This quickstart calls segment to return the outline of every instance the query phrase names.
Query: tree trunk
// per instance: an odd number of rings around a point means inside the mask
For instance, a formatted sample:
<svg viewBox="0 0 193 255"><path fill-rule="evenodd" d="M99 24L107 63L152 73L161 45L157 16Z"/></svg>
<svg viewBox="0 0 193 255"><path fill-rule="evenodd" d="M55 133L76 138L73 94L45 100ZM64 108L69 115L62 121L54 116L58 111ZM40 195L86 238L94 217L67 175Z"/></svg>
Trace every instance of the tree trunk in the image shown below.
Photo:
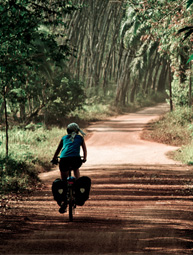
<svg viewBox="0 0 193 255"><path fill-rule="evenodd" d="M192 103L192 65L190 61L190 71L189 86L189 107L191 107Z"/></svg>
<svg viewBox="0 0 193 255"><path fill-rule="evenodd" d="M25 105L25 103L20 103L20 118L21 122L24 122L26 118Z"/></svg>
<svg viewBox="0 0 193 255"><path fill-rule="evenodd" d="M167 67L166 62L164 59L162 62L162 67L158 83L157 91L162 92L165 90L165 87L166 75L167 77L166 73L166 69Z"/></svg>
<svg viewBox="0 0 193 255"><path fill-rule="evenodd" d="M128 89L129 86L128 86L130 74L130 72L129 67L128 69L130 59L129 58L130 55L129 52L124 56L124 61L121 63L124 63L124 66L122 68L121 75L119 79L118 78L117 87L115 102L118 104L121 103L123 106L125 103L125 98L127 94L125 87Z"/></svg>
<svg viewBox="0 0 193 255"><path fill-rule="evenodd" d="M169 94L170 99L169 97L170 101L170 111L173 111L173 107L172 92L172 84L171 86L172 82L171 70L170 65L168 62L168 66L169 78L169 90L170 96Z"/></svg>
<svg viewBox="0 0 193 255"><path fill-rule="evenodd" d="M135 98L135 93L138 85L136 81L134 81L133 85L130 96L130 102L133 103Z"/></svg>
<svg viewBox="0 0 193 255"><path fill-rule="evenodd" d="M73 46L77 49L77 58L71 57L69 62L69 66L73 71L73 75L78 75L79 79L84 80L87 84L87 88L91 88L95 87L96 92L101 84L104 91L108 85L108 80L114 79L113 74L114 72L117 76L117 69L115 72L115 63L118 63L119 55L118 57L115 51L120 48L117 45L119 34L120 25L124 10L122 9L123 3L118 1L112 2L109 0L87 0L87 6L77 11L67 19L68 21L68 37ZM80 0L79 3L84 3L84 1ZM116 55L117 60L114 59Z"/></svg>
<svg viewBox="0 0 193 255"><path fill-rule="evenodd" d="M8 143L9 139L8 134L8 127L9 129L8 124L8 120L7 109L6 94L6 87L4 87L3 90L3 95L4 109L5 119L6 133L6 158L8 158L9 151L8 150Z"/></svg>
<svg viewBox="0 0 193 255"><path fill-rule="evenodd" d="M154 79L153 77L153 82L152 87L153 85L152 89L153 87L153 91L156 91L157 85L158 75L160 67L159 60L156 62L155 70Z"/></svg>
<svg viewBox="0 0 193 255"><path fill-rule="evenodd" d="M0 107L0 121L2 124L3 120L4 108L5 108L4 105L4 101L3 101Z"/></svg>

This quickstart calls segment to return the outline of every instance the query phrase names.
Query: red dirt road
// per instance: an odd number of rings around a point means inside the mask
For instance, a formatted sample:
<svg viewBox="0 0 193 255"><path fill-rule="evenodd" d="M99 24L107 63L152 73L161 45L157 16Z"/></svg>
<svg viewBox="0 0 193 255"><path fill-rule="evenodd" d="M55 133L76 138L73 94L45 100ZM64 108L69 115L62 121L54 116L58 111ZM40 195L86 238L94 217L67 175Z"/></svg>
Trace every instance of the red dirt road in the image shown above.
<svg viewBox="0 0 193 255"><path fill-rule="evenodd" d="M7 223L1 231L0 254L107 254L165 254L193 254L193 201L192 182L193 168L185 166L168 158L165 153L178 148L140 140L140 134L146 123L168 110L165 104L161 104L155 107L147 108L137 113L111 118L106 121L94 123L88 128L92 133L86 141L88 149L88 162L82 167L81 174L91 177L92 183L90 198L83 207L77 207L74 222L70 223L67 214L61 216L58 212L58 207L52 197L51 190L51 182L60 175L57 169L48 173L41 174L41 178L45 184L44 189L37 191L31 196L23 198L23 201L12 201L10 213L7 217ZM16 214L11 216L11 210Z"/></svg>

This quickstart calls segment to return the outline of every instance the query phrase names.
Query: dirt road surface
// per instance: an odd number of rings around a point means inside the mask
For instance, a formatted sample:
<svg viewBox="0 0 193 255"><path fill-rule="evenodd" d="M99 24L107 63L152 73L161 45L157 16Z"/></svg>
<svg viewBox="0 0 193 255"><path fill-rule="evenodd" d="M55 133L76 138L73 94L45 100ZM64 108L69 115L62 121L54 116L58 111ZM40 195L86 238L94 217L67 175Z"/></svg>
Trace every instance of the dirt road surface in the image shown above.
<svg viewBox="0 0 193 255"><path fill-rule="evenodd" d="M81 254L111 254L116 255L135 254L193 254L193 202L192 181L193 169L167 158L166 153L178 149L176 147L140 140L140 134L145 125L151 120L156 118L168 110L166 104L161 104L155 107L147 108L135 113L119 116L104 121L93 123L88 129L90 134L86 140L88 151L88 160L81 170L81 174L89 176L92 180L92 187L90 197L83 207L77 207L73 222L69 222L67 214L62 215L58 213L58 207L51 194L51 185L53 180L59 176L58 169L48 173L44 173L40 176L45 185L43 189L37 191L32 195L24 197L22 201L11 201L11 207L14 215L7 215L7 223L1 231L0 254L7 254Z"/></svg>

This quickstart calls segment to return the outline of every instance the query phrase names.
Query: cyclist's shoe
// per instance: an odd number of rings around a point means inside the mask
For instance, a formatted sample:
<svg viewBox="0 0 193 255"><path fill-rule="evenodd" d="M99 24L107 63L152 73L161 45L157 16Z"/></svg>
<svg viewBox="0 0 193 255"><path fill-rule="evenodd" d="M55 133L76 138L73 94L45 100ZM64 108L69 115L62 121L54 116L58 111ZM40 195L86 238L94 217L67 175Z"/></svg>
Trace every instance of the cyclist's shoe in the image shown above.
<svg viewBox="0 0 193 255"><path fill-rule="evenodd" d="M65 213L67 210L67 205L64 203L62 203L60 208L59 211L61 214Z"/></svg>

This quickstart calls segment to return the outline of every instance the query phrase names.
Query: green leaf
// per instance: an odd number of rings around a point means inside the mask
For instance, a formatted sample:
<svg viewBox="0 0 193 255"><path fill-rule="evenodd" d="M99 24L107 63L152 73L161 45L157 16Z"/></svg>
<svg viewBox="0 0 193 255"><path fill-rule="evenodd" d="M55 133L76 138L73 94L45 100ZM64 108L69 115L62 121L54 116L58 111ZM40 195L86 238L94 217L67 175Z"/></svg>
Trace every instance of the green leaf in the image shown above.
<svg viewBox="0 0 193 255"><path fill-rule="evenodd" d="M193 60L193 54L192 54L187 62L188 63Z"/></svg>
<svg viewBox="0 0 193 255"><path fill-rule="evenodd" d="M193 2L193 0L188 0L187 3L187 8L189 8L189 7Z"/></svg>
<svg viewBox="0 0 193 255"><path fill-rule="evenodd" d="M139 23L141 22L136 21L134 24L134 30L133 31L136 36L137 31L141 24Z"/></svg>

